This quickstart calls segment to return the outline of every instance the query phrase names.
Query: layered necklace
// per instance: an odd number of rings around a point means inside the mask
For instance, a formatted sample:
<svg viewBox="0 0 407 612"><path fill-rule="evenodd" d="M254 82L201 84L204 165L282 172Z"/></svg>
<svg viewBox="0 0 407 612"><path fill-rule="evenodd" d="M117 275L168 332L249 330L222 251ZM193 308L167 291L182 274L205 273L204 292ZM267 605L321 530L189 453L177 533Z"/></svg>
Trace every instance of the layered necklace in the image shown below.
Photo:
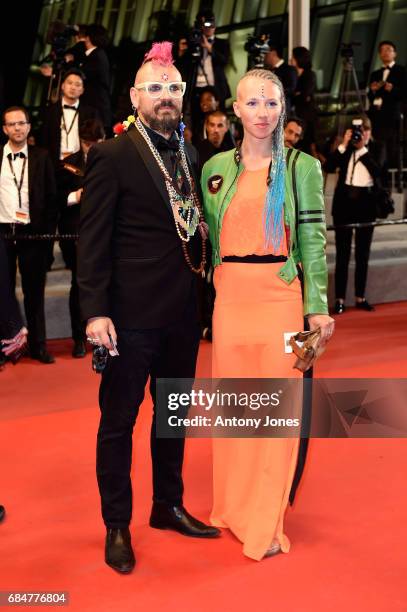
<svg viewBox="0 0 407 612"><path fill-rule="evenodd" d="M202 209L197 195L194 188L194 182L191 176L188 165L182 139L179 147L181 166L188 184L187 195L185 195L177 188L177 184L170 175L157 148L155 147L139 117L137 117L134 123L139 132L144 139L156 161L163 175L173 214L176 230L181 242L185 259L190 269L195 273L205 275L206 253L206 238L201 234L202 247L201 252L201 261L199 267L194 267L187 249L187 244L194 235L196 231L204 221Z"/></svg>

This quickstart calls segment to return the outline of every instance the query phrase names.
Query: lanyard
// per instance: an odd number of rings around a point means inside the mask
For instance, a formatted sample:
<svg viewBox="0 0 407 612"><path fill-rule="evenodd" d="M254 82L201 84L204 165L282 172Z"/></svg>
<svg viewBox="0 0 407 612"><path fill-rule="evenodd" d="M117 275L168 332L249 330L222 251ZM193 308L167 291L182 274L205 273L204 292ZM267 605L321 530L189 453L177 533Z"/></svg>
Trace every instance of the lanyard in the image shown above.
<svg viewBox="0 0 407 612"><path fill-rule="evenodd" d="M14 182L18 192L18 197L19 207L21 210L22 206L21 192L25 173L27 158L27 156L24 157L23 165L19 182L18 183L17 179L13 166L12 162L10 157L8 157L9 164L11 172L12 172Z"/></svg>
<svg viewBox="0 0 407 612"><path fill-rule="evenodd" d="M68 151L68 137L71 131L75 121L78 114L78 109L76 109L73 119L68 129L67 128L64 115L64 109L62 109L62 127L66 134L66 148Z"/></svg>

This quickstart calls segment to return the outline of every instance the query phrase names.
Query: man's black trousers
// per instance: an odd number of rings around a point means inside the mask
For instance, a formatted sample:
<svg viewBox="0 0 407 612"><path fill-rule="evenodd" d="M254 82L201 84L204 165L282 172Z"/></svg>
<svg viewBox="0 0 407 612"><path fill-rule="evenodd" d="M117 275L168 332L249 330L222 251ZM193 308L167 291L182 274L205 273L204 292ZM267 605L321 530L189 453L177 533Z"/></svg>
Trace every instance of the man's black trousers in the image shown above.
<svg viewBox="0 0 407 612"><path fill-rule="evenodd" d="M153 473L153 500L171 505L182 505L183 490L182 469L184 450L184 439L157 438L155 428L156 419L155 384L157 378L194 378L200 335L200 329L197 318L195 298L191 298L185 310L176 322L157 329L137 330L117 329L119 357L110 358L102 376L99 397L101 416L97 442L97 476L102 505L102 515L107 528L124 528L129 525L132 513L132 490L130 474L132 458L132 434L139 408L143 400L146 383L150 375L150 390L153 400L153 415L151 431L151 449Z"/></svg>

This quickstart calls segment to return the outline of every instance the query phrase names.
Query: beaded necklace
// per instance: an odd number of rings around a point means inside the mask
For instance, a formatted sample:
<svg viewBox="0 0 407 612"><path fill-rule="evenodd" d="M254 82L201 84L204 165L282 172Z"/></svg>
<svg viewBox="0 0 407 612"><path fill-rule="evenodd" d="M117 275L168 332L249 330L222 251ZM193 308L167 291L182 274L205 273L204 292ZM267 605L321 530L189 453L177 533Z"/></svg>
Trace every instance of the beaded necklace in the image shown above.
<svg viewBox="0 0 407 612"><path fill-rule="evenodd" d="M201 273L204 278L205 274L206 254L206 240L201 231L202 250L201 261L199 267L194 267L191 261L186 245L194 235L197 229L204 220L202 211L199 200L194 189L194 183L190 173L183 144L183 139L181 139L179 148L181 160L181 165L188 183L188 195L184 196L181 191L176 188L176 184L170 175L159 152L152 142L139 117L137 117L134 123L139 132L144 139L164 176L165 183L173 214L176 230L178 235L181 240L184 257L190 269L197 274Z"/></svg>

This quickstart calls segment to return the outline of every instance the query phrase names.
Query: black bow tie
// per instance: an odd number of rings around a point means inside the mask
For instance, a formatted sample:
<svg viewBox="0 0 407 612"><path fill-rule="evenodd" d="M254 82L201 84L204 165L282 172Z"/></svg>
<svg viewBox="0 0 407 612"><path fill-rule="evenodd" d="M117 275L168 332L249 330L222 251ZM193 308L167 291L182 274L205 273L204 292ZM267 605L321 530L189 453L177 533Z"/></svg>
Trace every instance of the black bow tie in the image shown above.
<svg viewBox="0 0 407 612"><path fill-rule="evenodd" d="M77 109L77 107L76 106L72 106L65 104L63 106L64 109L68 109L76 111Z"/></svg>
<svg viewBox="0 0 407 612"><path fill-rule="evenodd" d="M24 159L26 157L24 153L22 152L20 152L16 153L9 153L7 158L15 160L17 158L22 158Z"/></svg>
<svg viewBox="0 0 407 612"><path fill-rule="evenodd" d="M168 150L177 152L179 149L179 142L177 139L173 139L167 140L163 138L161 138L156 142L156 146L158 150L163 151Z"/></svg>

